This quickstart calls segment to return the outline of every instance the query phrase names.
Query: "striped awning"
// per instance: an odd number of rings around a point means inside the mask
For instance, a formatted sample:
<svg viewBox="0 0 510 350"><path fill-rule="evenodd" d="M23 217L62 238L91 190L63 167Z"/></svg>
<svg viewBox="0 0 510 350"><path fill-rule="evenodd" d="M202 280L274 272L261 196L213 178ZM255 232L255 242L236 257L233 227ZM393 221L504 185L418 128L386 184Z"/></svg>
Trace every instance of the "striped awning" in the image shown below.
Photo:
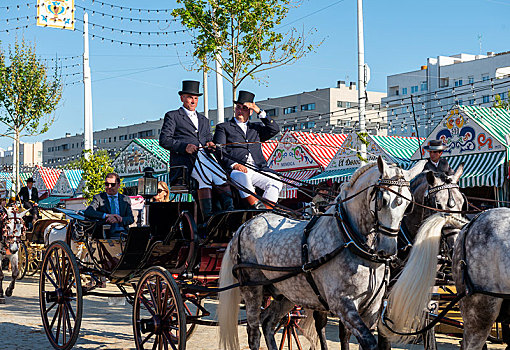
<svg viewBox="0 0 510 350"><path fill-rule="evenodd" d="M52 168L44 167L36 165L36 169L33 175L34 179L36 182L35 186L41 190L46 190L51 191L54 187L62 171L61 169Z"/></svg>
<svg viewBox="0 0 510 350"><path fill-rule="evenodd" d="M305 181L311 184L318 184L325 181L330 180L336 183L344 182L349 180L353 174L358 168L353 168L349 169L342 169L327 171L321 173Z"/></svg>
<svg viewBox="0 0 510 350"><path fill-rule="evenodd" d="M137 187L138 185L138 179L142 177L144 175L142 174L138 174L138 175L122 177L121 179L121 183L125 186L123 187Z"/></svg>
<svg viewBox="0 0 510 350"><path fill-rule="evenodd" d="M266 161L268 161L275 148L277 147L278 143L276 140L270 140L263 142L261 145L263 155Z"/></svg>
<svg viewBox="0 0 510 350"><path fill-rule="evenodd" d="M303 147L307 149L310 154L323 169L327 167L347 137L346 134L313 133L308 132L292 131L291 134L297 141L299 143L303 144Z"/></svg>
<svg viewBox="0 0 510 350"><path fill-rule="evenodd" d="M296 181L291 181L293 180L304 181L308 179L318 173L319 169L314 169L310 170L306 170L285 172L279 173L282 175L281 180L285 183L280 193L279 197L283 199L297 198L298 191L297 187L301 186L302 184Z"/></svg>
<svg viewBox="0 0 510 350"><path fill-rule="evenodd" d="M448 161L450 166L455 171L460 164L460 163L464 162L464 167L463 172L458 185L463 188L468 187L486 186L493 187L500 187L504 185L506 169L505 163L506 157L506 151L501 152L493 152L477 154L473 154L461 156L445 157Z"/></svg>
<svg viewBox="0 0 510 350"><path fill-rule="evenodd" d="M76 190L82 178L83 172L82 170L76 169L68 169L63 171L69 183L70 187L74 190Z"/></svg>

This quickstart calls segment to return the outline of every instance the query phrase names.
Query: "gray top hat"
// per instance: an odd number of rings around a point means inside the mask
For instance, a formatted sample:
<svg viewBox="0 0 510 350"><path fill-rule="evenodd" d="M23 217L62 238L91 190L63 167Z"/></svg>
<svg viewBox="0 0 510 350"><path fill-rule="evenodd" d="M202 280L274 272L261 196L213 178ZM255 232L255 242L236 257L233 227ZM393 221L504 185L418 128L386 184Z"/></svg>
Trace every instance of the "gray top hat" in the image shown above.
<svg viewBox="0 0 510 350"><path fill-rule="evenodd" d="M424 146L424 149L428 151L442 151L446 149L446 146L443 144L441 140L430 140L428 144L429 145Z"/></svg>

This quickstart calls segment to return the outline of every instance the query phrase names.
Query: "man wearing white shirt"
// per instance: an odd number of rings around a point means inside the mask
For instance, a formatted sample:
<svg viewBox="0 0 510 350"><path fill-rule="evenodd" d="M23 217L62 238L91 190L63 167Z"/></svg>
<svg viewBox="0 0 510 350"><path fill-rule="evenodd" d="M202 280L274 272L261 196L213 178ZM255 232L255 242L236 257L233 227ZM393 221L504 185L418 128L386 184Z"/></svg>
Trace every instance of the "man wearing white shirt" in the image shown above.
<svg viewBox="0 0 510 350"><path fill-rule="evenodd" d="M250 207L260 209L272 206L268 203L265 205L248 192L255 193L255 186L264 190L263 197L269 202L276 203L282 186L281 182L275 179L276 175L269 173L267 163L263 155L261 143L268 140L278 134L279 128L276 122L266 115L265 111L261 110L254 102L254 94L247 91L239 91L238 98L235 102L235 116L229 121L217 125L214 137L214 144L225 145L222 154L222 161L226 170L231 172L231 179L240 186L240 194ZM250 117L254 112L262 122L249 122Z"/></svg>
<svg viewBox="0 0 510 350"><path fill-rule="evenodd" d="M211 160L211 156L205 153L214 148L209 119L196 111L199 96L203 95L199 91L199 81L183 81L182 89L179 93L182 104L181 108L166 113L158 144L170 151L170 167L185 166L188 174L198 182L198 195L204 223L213 215L212 200L212 190L213 184L218 192L222 210L233 210L230 188L226 183L226 175L219 164ZM170 185L174 184L179 176L179 169L174 167L170 173Z"/></svg>

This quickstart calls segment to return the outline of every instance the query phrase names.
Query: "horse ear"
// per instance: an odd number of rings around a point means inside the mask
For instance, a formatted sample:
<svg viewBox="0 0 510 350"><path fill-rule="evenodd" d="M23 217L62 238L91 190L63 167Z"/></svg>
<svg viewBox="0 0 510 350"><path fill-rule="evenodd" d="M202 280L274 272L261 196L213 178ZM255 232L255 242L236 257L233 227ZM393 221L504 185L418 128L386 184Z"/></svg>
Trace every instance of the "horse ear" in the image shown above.
<svg viewBox="0 0 510 350"><path fill-rule="evenodd" d="M461 176L463 172L464 163L462 162L458 167L453 176L452 177L452 181L456 183L457 183Z"/></svg>
<svg viewBox="0 0 510 350"><path fill-rule="evenodd" d="M434 186L435 180L435 176L433 172L431 171L427 171L426 174L426 178L428 183L432 186Z"/></svg>
<svg viewBox="0 0 510 350"><path fill-rule="evenodd" d="M423 172L423 170L427 162L426 160L419 160L408 172L409 180L411 180L415 178L418 175Z"/></svg>
<svg viewBox="0 0 510 350"><path fill-rule="evenodd" d="M384 160L381 155L379 155L377 161L378 168L381 175L383 176L388 173L388 166L386 162Z"/></svg>

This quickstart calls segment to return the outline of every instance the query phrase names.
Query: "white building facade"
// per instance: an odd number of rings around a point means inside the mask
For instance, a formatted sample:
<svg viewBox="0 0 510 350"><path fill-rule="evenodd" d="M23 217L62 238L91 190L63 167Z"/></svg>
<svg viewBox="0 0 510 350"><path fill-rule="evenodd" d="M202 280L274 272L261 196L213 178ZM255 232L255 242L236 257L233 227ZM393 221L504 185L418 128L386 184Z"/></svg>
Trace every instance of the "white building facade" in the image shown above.
<svg viewBox="0 0 510 350"><path fill-rule="evenodd" d="M428 58L427 63L418 70L387 76L387 97L382 99L383 107L387 108L388 130L388 135L413 136L426 137L443 118L449 110L458 105L473 105L487 107L493 107L497 94L503 100L507 100L510 87L510 52L498 53L487 52L487 55L472 55L463 53L451 56L439 56L435 58Z"/></svg>

